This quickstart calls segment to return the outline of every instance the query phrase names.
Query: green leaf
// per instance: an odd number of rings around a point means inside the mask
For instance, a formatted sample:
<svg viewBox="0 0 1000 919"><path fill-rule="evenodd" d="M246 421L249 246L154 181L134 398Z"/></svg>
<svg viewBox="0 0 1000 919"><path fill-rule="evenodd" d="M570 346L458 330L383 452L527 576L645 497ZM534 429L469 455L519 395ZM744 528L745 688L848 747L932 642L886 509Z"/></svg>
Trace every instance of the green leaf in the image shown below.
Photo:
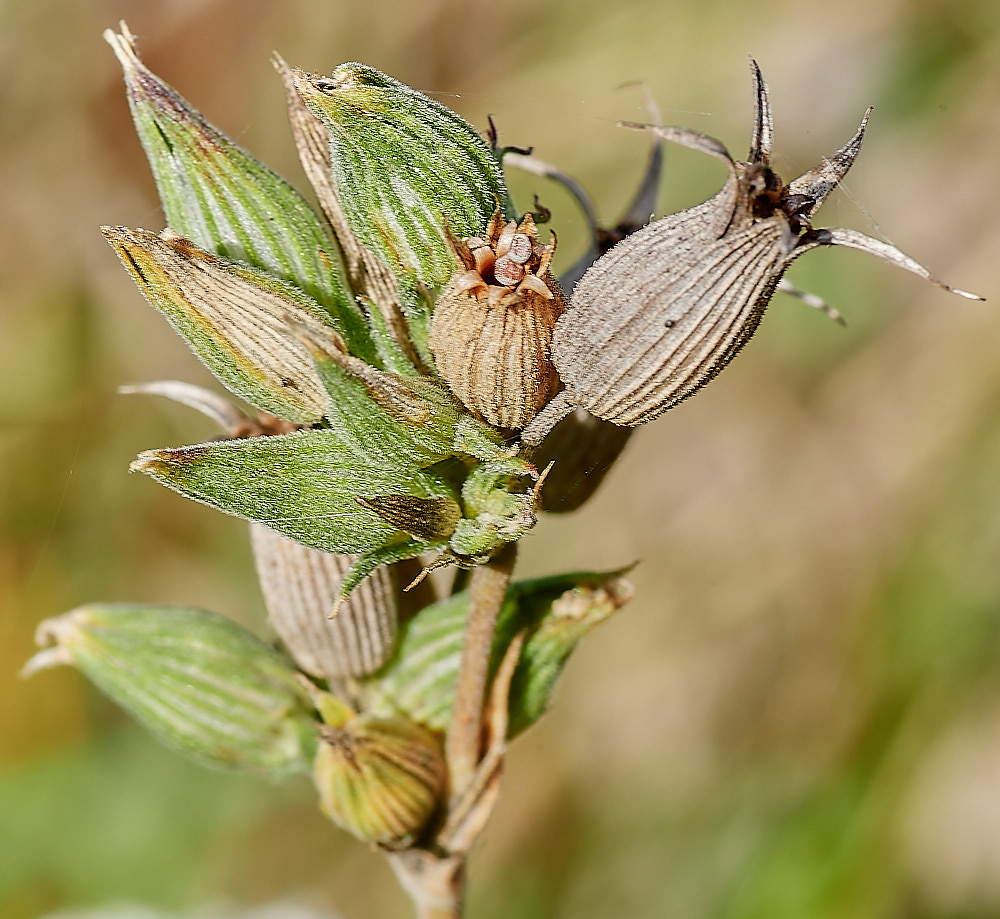
<svg viewBox="0 0 1000 919"><path fill-rule="evenodd" d="M365 553L403 536L398 529L356 501L356 495L408 495L421 498L456 497L445 483L401 459L378 455L366 458L344 443L337 431L321 429L284 435L215 442L175 449L145 451L131 466L188 497L234 515L263 524L307 546L333 553Z"/></svg>
<svg viewBox="0 0 1000 919"><path fill-rule="evenodd" d="M457 237L481 234L498 203L505 211L513 212L498 161L490 147L469 124L452 111L373 68L357 63L339 65L330 78L312 78L297 70L295 85L305 105L329 130L334 181L350 225L357 237L400 275L414 274L422 284L434 289L443 286L459 266L446 240L445 223Z"/></svg>
<svg viewBox="0 0 1000 919"><path fill-rule="evenodd" d="M451 394L435 381L421 377L405 377L376 369L359 360L331 351L330 355L314 354L319 375L329 395L327 414L331 427L363 457L377 457L386 462L402 457L420 467L432 465L454 454L457 427L464 410Z"/></svg>
<svg viewBox="0 0 1000 919"><path fill-rule="evenodd" d="M490 670L495 672L509 643L519 631L528 631L512 681L509 702L509 738L525 730L544 713L561 671L579 639L623 605L631 597L632 587L618 572L608 574L580 573L515 583L510 587L499 617ZM367 708L374 713L402 712L433 729L445 730L450 722L469 600L467 591L424 608L407 624L396 654L370 685L371 696Z"/></svg>
<svg viewBox="0 0 1000 919"><path fill-rule="evenodd" d="M361 582L378 567L414 558L425 553L440 552L446 544L442 541L434 541L428 542L411 539L378 548L361 555L345 574L341 582L338 603L344 601ZM402 585L404 590L408 589L406 585Z"/></svg>
<svg viewBox="0 0 1000 919"><path fill-rule="evenodd" d="M297 680L296 672L283 658L241 626L217 614L197 609L146 605L93 604L41 623L38 633L38 643L55 643L28 662L25 674L59 664L72 664L167 746L205 766L261 773L275 781L309 771L316 747L315 726L309 699Z"/></svg>
<svg viewBox="0 0 1000 919"><path fill-rule="evenodd" d="M362 312L348 293L338 250L316 213L295 189L213 126L169 86L147 69L135 52L134 37L123 27L122 34L104 33L122 66L134 123L152 169L169 226L207 251L246 263L296 285L328 311L338 324L353 353L370 358L373 349Z"/></svg>
<svg viewBox="0 0 1000 919"><path fill-rule="evenodd" d="M102 230L149 303L163 313L204 364L235 395L282 418L303 423L317 422L327 410L327 396L308 346L301 341L302 329L334 345L341 341L324 310L296 288L263 273L211 255L169 230L159 235L142 230L106 226Z"/></svg>

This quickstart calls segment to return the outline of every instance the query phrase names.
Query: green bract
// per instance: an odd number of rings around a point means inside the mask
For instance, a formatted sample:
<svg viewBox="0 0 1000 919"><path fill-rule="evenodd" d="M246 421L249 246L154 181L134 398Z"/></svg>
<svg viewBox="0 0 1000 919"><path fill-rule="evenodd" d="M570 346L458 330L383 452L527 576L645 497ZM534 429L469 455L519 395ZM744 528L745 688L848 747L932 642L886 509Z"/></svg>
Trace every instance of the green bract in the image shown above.
<svg viewBox="0 0 1000 919"><path fill-rule="evenodd" d="M492 666L495 670L514 636L523 630L527 633L510 687L508 737L514 737L535 722L545 712L557 679L579 639L623 605L632 595L632 586L618 573L575 573L511 584L501 612L494 644ZM464 626L470 597L464 592L422 609L406 626L396 653L371 686L370 711L380 713L402 712L426 726L442 730L449 726L462 648Z"/></svg>
<svg viewBox="0 0 1000 919"><path fill-rule="evenodd" d="M327 409L327 396L308 347L292 333L303 327L332 342L342 341L324 310L300 290L268 274L216 257L194 246L188 239L166 231L159 235L147 231L107 227L101 228L148 302L162 312L207 367L232 392L257 407L294 422L315 422L321 419Z"/></svg>
<svg viewBox="0 0 1000 919"><path fill-rule="evenodd" d="M337 433L326 429L275 436L216 442L170 450L146 451L131 466L185 495L230 513L268 526L308 546L330 552L365 552L384 544L399 530L357 502L356 497L403 494L415 497L451 497L451 493L444 481L403 463L363 459L344 445Z"/></svg>
<svg viewBox="0 0 1000 919"><path fill-rule="evenodd" d="M134 38L123 25L122 34L105 33L123 68L133 120L151 166L169 226L204 250L246 263L292 283L325 308L359 353L370 347L362 313L348 293L336 244L319 218L296 190L213 126L172 89L145 67L135 52Z"/></svg>
<svg viewBox="0 0 1000 919"><path fill-rule="evenodd" d="M178 607L106 604L86 606L41 623L36 636L40 644L53 643L29 662L25 673L60 664L72 664L145 726L164 744L206 766L261 773L274 780L309 771L316 744L312 706L291 665L249 632L224 617L202 610Z"/></svg>
<svg viewBox="0 0 1000 919"><path fill-rule="evenodd" d="M360 240L400 274L413 273L421 284L440 289L457 269L457 263L445 236L445 225L458 237L480 234L499 202L505 213L512 213L498 158L475 130L455 113L375 69L355 62L340 65L329 79L296 73L296 88L308 108L329 129L334 181L351 227Z"/></svg>

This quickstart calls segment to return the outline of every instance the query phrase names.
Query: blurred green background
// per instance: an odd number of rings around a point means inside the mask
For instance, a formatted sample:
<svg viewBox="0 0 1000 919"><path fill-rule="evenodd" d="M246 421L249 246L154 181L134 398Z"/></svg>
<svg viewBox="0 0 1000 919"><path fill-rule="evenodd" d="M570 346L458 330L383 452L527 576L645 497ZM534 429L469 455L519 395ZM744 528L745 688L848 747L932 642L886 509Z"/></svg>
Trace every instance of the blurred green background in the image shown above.
<svg viewBox="0 0 1000 919"><path fill-rule="evenodd" d="M644 163L646 138L614 127L616 119L644 119L640 92L620 84L645 79L669 122L704 130L745 154L752 108L746 53L753 52L772 88L779 173L793 177L849 138L868 103L876 109L859 163L816 222L887 236L947 281L988 296L987 304L963 301L862 254L829 249L795 264L790 279L830 300L849 320L848 330L779 295L746 353L710 388L638 434L599 496L575 516L544 520L522 546L523 575L636 561L637 600L580 647L546 720L513 747L501 805L472 864L470 917L683 917L687 919L983 919L1000 916L1000 229L997 217L1000 133L1000 6L994 0L622 1L331 0L0 0L0 916L27 919L58 909L132 900L181 911L209 901L299 900L353 919L406 915L408 907L381 858L325 823L305 781L281 787L204 771L161 750L70 670L18 680L38 620L94 599L202 605L264 630L244 526L125 472L140 449L196 442L214 433L201 417L158 400L115 395L119 383L170 377L215 385L133 287L96 229L102 222L159 229L163 220L127 110L118 67L100 32L127 18L146 62L224 130L301 186L302 181L269 53L325 73L345 59L369 62L455 108L481 128L492 113L505 143L529 146L585 183L610 224L628 199ZM694 204L718 188L723 169L706 156L670 149L661 213ZM536 190L554 213L565 267L583 242L579 215L561 189L519 176L512 183L523 208Z"/></svg>

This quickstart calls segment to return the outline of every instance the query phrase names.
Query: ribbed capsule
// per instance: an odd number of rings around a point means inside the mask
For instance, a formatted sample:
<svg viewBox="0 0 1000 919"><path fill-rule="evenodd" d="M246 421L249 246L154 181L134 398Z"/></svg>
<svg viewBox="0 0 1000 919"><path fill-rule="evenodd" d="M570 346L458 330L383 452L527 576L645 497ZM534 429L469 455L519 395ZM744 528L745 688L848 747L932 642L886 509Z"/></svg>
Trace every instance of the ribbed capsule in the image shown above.
<svg viewBox="0 0 1000 919"><path fill-rule="evenodd" d="M251 540L260 581L271 623L297 664L308 673L321 678L360 677L374 672L391 656L396 644L398 621L397 587L390 567L380 567L364 580L341 605L335 618L330 619L345 575L359 557L322 552L299 544L266 527L251 523Z"/></svg>
<svg viewBox="0 0 1000 919"><path fill-rule="evenodd" d="M338 726L324 726L321 730L321 742L315 761L314 776L323 812L338 825L359 839L392 848L406 846L419 834L435 810L445 782L446 768L440 745L434 734L403 717L381 718L357 716Z"/></svg>
<svg viewBox="0 0 1000 919"><path fill-rule="evenodd" d="M428 342L438 371L455 395L474 415L501 429L521 430L557 392L559 382L549 354L552 332L565 307L563 295L549 268L556 244L538 245L535 225L530 213L518 225L511 221L505 224L498 210L493 216L484 237L450 241L464 267L454 276L435 304Z"/></svg>
<svg viewBox="0 0 1000 919"><path fill-rule="evenodd" d="M593 495L623 451L633 432L632 428L615 425L599 419L582 409L577 409L557 424L532 456L533 463L540 469L551 468L546 475L539 496L541 509L550 513L567 513L578 509Z"/></svg>
<svg viewBox="0 0 1000 919"><path fill-rule="evenodd" d="M756 104L755 126L748 162L735 162L720 141L684 128L630 125L651 130L660 137L713 156L725 163L730 173L722 190L706 202L655 222L625 238L590 267L575 287L569 307L556 324L551 347L553 362L566 388L523 433L522 442L533 447L574 407L583 407L600 418L626 427L648 422L698 390L723 370L753 334L785 269L799 256L819 246L844 246L866 251L965 297L978 298L933 279L926 269L894 247L849 229L812 229L811 218L849 170L859 152L870 110L852 140L805 174L787 184L770 168L773 128L767 89L756 63L752 63Z"/></svg>

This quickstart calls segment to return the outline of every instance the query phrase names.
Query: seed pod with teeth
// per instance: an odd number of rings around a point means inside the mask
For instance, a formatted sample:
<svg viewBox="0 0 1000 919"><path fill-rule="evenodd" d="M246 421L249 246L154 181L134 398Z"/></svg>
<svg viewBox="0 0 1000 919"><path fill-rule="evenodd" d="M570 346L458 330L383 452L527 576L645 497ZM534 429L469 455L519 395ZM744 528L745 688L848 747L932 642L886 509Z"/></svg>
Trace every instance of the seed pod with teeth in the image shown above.
<svg viewBox="0 0 1000 919"><path fill-rule="evenodd" d="M751 62L755 86L756 120L748 162L735 162L721 142L685 128L632 125L724 161L729 173L725 186L707 202L657 221L622 240L588 269L574 289L569 308L558 321L552 342L553 363L566 387L521 435L524 445L536 446L553 426L575 407L585 408L598 418L630 427L649 421L697 391L721 371L752 336L785 270L797 257L820 246L843 246L868 252L961 296L982 299L938 282L925 268L893 246L848 229L812 228L811 218L850 168L859 152L870 109L852 140L808 172L786 184L770 167L773 130L767 87L755 62Z"/></svg>
<svg viewBox="0 0 1000 919"><path fill-rule="evenodd" d="M439 373L460 401L476 416L502 429L521 430L557 392L559 381L548 354L552 331L565 306L564 297L549 268L556 244L538 245L536 226L530 213L517 225L513 220L505 224L498 209L494 214L483 237L473 237L462 241L451 238L452 248L464 267L453 277L434 307L429 343Z"/></svg>
<svg viewBox="0 0 1000 919"><path fill-rule="evenodd" d="M391 848L406 846L419 834L435 810L445 782L446 768L440 745L434 734L404 717L380 718L356 716L339 725L328 725L321 728L321 742L315 761L314 776L323 812L338 825L360 839Z"/></svg>

